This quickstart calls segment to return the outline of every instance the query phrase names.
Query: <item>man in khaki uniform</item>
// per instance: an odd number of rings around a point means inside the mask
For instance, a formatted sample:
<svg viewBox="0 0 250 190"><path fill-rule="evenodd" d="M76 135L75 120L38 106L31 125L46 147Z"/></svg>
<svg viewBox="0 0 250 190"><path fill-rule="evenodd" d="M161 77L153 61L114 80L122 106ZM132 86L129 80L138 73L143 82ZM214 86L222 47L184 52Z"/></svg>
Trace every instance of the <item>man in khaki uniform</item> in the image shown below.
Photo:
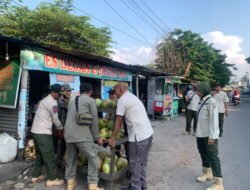
<svg viewBox="0 0 250 190"><path fill-rule="evenodd" d="M62 92L62 86L59 84L55 84L51 86L49 95L40 101L34 120L31 131L32 132L35 145L36 153L36 159L32 176L32 183L38 182L44 179L44 176L41 175L43 163L46 167L47 171L47 180L46 184L48 187L53 186L62 185L64 182L64 180L60 180L56 178L56 171L54 150L52 132L52 125L54 124L59 132L59 133L63 133L62 132L63 127L58 117L58 110L57 101L60 97L60 93Z"/></svg>
<svg viewBox="0 0 250 190"><path fill-rule="evenodd" d="M69 101L67 117L65 127L66 154L66 160L67 164L65 173L65 177L67 180L67 190L74 190L76 186L76 180L77 162L79 151L81 151L88 159L88 186L89 190L103 190L103 188L99 188L97 184L99 180L98 175L98 158L96 146L94 142L101 144L103 140L99 137L98 114L95 99L90 97L92 93L93 88L91 84L87 83L82 83L80 86L80 95L78 101L78 113L87 113L92 115L92 122L91 126L87 125L79 125L76 121L76 100Z"/></svg>
<svg viewBox="0 0 250 190"><path fill-rule="evenodd" d="M196 133L197 141L197 147L201 157L202 165L203 169L202 170L202 175L201 175L195 179L200 182L212 181L214 179L212 186L205 190L224 190L221 167L221 162L219 156L219 152L218 148L219 144L219 124L218 126L219 121L218 108L217 103L214 97L211 97L211 88L208 82L200 82L197 86L197 94L201 97L201 102L199 103L198 114L198 120Z"/></svg>

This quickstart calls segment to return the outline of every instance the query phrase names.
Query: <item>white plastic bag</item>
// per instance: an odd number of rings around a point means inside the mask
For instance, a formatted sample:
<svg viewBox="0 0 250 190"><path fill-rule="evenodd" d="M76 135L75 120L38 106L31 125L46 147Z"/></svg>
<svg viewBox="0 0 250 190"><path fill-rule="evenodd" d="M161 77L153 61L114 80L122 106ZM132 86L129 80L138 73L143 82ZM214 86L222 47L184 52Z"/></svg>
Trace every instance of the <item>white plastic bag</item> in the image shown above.
<svg viewBox="0 0 250 190"><path fill-rule="evenodd" d="M5 163L13 161L16 158L17 154L17 140L13 138L9 135L7 133L3 133L1 134L0 135L0 163Z"/></svg>

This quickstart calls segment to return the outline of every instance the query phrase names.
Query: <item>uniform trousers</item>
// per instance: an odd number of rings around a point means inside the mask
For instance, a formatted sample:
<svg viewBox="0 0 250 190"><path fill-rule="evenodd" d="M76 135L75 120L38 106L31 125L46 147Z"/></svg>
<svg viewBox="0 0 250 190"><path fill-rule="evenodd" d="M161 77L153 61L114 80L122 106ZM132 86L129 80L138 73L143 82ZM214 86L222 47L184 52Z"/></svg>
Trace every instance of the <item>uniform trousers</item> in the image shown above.
<svg viewBox="0 0 250 190"><path fill-rule="evenodd" d="M42 168L44 164L47 170L47 179L52 180L56 179L56 174L55 155L54 150L53 139L52 135L42 134L33 134L33 138L35 146L36 154L36 158L33 171L32 173L32 177L36 178L40 176L42 172Z"/></svg>
<svg viewBox="0 0 250 190"><path fill-rule="evenodd" d="M197 145L201 158L202 162L202 166L207 168L211 168L212 170L213 176L218 177L222 177L221 166L220 159L218 155L218 140L215 140L215 143L211 145L208 144L208 137L204 137L206 138L197 138Z"/></svg>
<svg viewBox="0 0 250 190"><path fill-rule="evenodd" d="M80 142L70 143L66 143L66 161L67 165L66 166L65 177L67 180L70 179L76 179L77 170L77 166L79 151L81 151L88 159L88 175L87 179L89 184L97 184L99 180L98 175L98 161L99 163L96 146L93 142L89 141L91 142Z"/></svg>

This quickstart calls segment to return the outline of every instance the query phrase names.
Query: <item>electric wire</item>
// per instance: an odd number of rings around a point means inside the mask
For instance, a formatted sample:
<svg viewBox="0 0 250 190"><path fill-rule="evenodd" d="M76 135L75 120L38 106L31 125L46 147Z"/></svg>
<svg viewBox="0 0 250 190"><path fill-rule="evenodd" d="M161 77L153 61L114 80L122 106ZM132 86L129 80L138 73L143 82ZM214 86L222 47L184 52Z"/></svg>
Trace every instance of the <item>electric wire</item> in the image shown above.
<svg viewBox="0 0 250 190"><path fill-rule="evenodd" d="M163 33L167 33L166 32L158 23L154 21L155 20L151 18L147 13L147 12L142 9L135 1L131 0L127 1L131 3L129 4L131 4L137 9L141 12L154 24L156 25L154 26L157 26Z"/></svg>
<svg viewBox="0 0 250 190"><path fill-rule="evenodd" d="M170 31L170 29L164 22L156 13L153 9L151 9L149 5L143 0L141 0L141 1L144 5L155 17L159 22L161 22L162 25L164 25L164 27L169 29Z"/></svg>
<svg viewBox="0 0 250 190"><path fill-rule="evenodd" d="M90 17L95 19L96 20L112 28L134 39L135 40L136 40L144 44L145 44L145 42L121 30L113 26L98 18L78 8L73 5L72 7L80 12L81 12ZM129 59L118 54L114 54L117 56L125 60L126 60L135 65L137 65L137 63ZM20 4L13 0L9 0L12 2L17 5L21 7L22 7L24 6ZM91 44L88 42L86 42L90 44L87 44L93 47L92 44ZM105 58L109 58L111 57L107 57ZM118 50L121 51L121 49ZM88 53L87 51L86 53ZM95 55L94 53L93 55Z"/></svg>
<svg viewBox="0 0 250 190"><path fill-rule="evenodd" d="M105 0L104 1L117 15L125 22L139 35L146 41L150 44L152 45L152 44L148 39L147 41L146 37L142 34L131 24L117 11L112 7L110 3L109 3Z"/></svg>
<svg viewBox="0 0 250 190"><path fill-rule="evenodd" d="M159 34L161 35L161 31L158 30L152 23L147 20L148 19L143 16L145 15L140 15L136 10L129 5L123 0L121 0L124 5L136 15L144 22L147 24L154 30Z"/></svg>

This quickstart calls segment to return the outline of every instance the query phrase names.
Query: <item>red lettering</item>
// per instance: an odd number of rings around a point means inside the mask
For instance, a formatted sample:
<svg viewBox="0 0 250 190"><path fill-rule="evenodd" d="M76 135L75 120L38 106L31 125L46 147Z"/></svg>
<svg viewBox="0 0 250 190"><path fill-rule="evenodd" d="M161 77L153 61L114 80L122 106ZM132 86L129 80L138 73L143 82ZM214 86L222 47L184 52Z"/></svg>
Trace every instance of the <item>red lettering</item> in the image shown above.
<svg viewBox="0 0 250 190"><path fill-rule="evenodd" d="M60 60L60 69L62 70L66 70L66 64L67 60Z"/></svg>
<svg viewBox="0 0 250 190"><path fill-rule="evenodd" d="M73 76L63 75L56 75L56 78L57 82L71 83L74 82L74 77Z"/></svg>
<svg viewBox="0 0 250 190"><path fill-rule="evenodd" d="M48 55L45 55L45 67L52 68L56 68L54 69L58 68L58 62L59 62L56 57Z"/></svg>
<svg viewBox="0 0 250 190"><path fill-rule="evenodd" d="M92 74L94 75L98 75L99 73L99 67L97 66L93 66L92 69Z"/></svg>

